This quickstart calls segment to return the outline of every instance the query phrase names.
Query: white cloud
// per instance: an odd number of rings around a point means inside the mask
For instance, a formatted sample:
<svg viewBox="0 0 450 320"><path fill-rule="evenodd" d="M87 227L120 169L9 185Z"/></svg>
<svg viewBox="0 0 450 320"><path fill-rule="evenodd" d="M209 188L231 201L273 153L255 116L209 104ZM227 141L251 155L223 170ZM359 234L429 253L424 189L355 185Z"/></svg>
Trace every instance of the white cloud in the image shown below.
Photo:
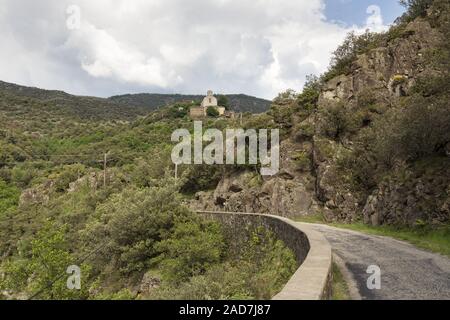
<svg viewBox="0 0 450 320"><path fill-rule="evenodd" d="M162 88L166 88L170 85L176 85L182 81L181 77L177 75L174 70L163 70L164 66L164 61L154 56L148 56L143 52L124 42L121 42L104 30L99 30L88 22L84 22L79 29L72 32L66 45L79 50L81 54L81 68L94 77L114 78L120 81L136 83L143 85L157 86Z"/></svg>
<svg viewBox="0 0 450 320"><path fill-rule="evenodd" d="M188 2L181 0L118 0L40 1L38 5L30 0L28 6L19 5L17 1L3 0L0 12L0 40L4 49L0 51L0 79L31 85L61 89L76 93L96 95L108 95L132 91L201 93L210 88L216 91L232 93L246 93L268 98L272 98L279 92L288 88L300 89L307 74L325 72L332 52L350 30L360 32L368 27L375 31L385 30L379 6L371 6L366 10L369 15L365 26L346 27L327 21L323 15L324 5L323 0L192 0ZM67 30L66 25L67 16L66 9L72 3L81 8L81 24L78 30Z"/></svg>

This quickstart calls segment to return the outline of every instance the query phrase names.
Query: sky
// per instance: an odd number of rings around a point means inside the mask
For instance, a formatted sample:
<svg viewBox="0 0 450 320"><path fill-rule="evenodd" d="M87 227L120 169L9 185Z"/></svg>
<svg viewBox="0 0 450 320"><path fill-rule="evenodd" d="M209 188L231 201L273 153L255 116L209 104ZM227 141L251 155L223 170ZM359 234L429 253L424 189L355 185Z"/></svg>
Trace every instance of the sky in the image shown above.
<svg viewBox="0 0 450 320"><path fill-rule="evenodd" d="M140 92L202 94L209 89L222 93L243 93L269 99L289 88L300 91L307 75L323 73L327 69L331 54L349 31L362 32L367 28L377 32L383 31L405 10L394 0L144 0L0 0L0 80L47 89L63 90L70 93L105 97L120 94Z"/></svg>

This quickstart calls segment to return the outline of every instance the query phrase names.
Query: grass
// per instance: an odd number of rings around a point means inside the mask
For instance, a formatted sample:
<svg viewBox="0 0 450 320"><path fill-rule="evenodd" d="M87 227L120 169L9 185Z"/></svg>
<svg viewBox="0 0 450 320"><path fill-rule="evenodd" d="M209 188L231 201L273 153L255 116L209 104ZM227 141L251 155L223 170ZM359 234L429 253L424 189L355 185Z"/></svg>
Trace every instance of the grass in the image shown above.
<svg viewBox="0 0 450 320"><path fill-rule="evenodd" d="M332 294L331 299L334 300L350 300L350 298L349 289L347 283L345 281L340 269L339 268L336 263L333 262L332 267Z"/></svg>
<svg viewBox="0 0 450 320"><path fill-rule="evenodd" d="M341 228L348 229L374 235L388 236L396 239L406 241L420 248L445 255L450 257L450 225L445 225L438 227L433 227L426 225L422 225L410 228L385 225L379 226L372 226L358 222L349 224L341 223L327 223L324 219L322 215L311 215L313 216L297 217L294 219L297 221L311 223L321 223Z"/></svg>

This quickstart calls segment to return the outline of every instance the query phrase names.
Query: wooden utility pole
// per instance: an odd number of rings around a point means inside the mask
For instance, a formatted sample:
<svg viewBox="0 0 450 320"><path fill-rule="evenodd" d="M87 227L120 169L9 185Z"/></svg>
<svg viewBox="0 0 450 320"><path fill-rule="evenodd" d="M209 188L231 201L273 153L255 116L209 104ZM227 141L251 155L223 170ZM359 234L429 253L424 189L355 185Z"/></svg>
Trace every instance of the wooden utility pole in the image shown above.
<svg viewBox="0 0 450 320"><path fill-rule="evenodd" d="M175 163L175 179L177 179L178 166L179 165Z"/></svg>
<svg viewBox="0 0 450 320"><path fill-rule="evenodd" d="M240 112L240 125L242 128L242 112Z"/></svg>
<svg viewBox="0 0 450 320"><path fill-rule="evenodd" d="M103 176L104 188L106 185L106 178L107 162L107 153L104 153L104 178Z"/></svg>

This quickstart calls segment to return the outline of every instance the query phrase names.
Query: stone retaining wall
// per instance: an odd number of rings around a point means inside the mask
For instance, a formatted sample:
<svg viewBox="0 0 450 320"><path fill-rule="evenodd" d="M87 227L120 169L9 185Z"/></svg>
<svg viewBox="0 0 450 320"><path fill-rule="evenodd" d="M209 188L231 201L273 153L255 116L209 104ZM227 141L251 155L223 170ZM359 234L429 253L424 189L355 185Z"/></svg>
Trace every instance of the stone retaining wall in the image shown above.
<svg viewBox="0 0 450 320"><path fill-rule="evenodd" d="M203 215L208 218L214 219L219 221L227 227L226 230L232 230L237 240L247 231L249 226L255 227L262 226L270 230L292 250L296 258L299 267L285 286L273 299L282 300L310 300L327 299L331 294L331 248L327 240L319 233L315 231L307 224L299 223L283 217L265 214L198 211L198 213Z"/></svg>

